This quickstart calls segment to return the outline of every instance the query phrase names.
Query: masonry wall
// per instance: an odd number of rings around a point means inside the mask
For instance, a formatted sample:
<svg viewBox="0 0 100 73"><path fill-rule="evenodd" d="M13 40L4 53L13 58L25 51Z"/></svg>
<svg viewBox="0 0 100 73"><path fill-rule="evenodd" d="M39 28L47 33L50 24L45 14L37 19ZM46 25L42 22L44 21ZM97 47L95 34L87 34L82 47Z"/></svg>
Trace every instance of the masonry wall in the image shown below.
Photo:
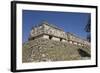
<svg viewBox="0 0 100 73"><path fill-rule="evenodd" d="M48 39L49 39L49 35L43 35L43 38Z"/></svg>
<svg viewBox="0 0 100 73"><path fill-rule="evenodd" d="M31 30L30 34L30 38L34 39L35 38L44 38L53 40L65 42L69 42L70 44L81 45L87 45L85 44L90 45L90 43L74 35L70 33L65 33L65 32L61 30L48 25L44 24L41 25L37 27L35 27ZM50 37L51 37L51 38L50 39Z"/></svg>
<svg viewBox="0 0 100 73"><path fill-rule="evenodd" d="M57 29L54 28L50 26L46 25L44 25L44 33L47 34L61 38L67 39L67 37L64 31Z"/></svg>
<svg viewBox="0 0 100 73"><path fill-rule="evenodd" d="M30 32L30 38L36 37L42 34L43 34L43 26L37 26L39 27L34 27Z"/></svg>
<svg viewBox="0 0 100 73"><path fill-rule="evenodd" d="M83 43L83 40L82 39L78 37L73 35L74 34L67 33L68 39L68 40L73 42L74 44Z"/></svg>

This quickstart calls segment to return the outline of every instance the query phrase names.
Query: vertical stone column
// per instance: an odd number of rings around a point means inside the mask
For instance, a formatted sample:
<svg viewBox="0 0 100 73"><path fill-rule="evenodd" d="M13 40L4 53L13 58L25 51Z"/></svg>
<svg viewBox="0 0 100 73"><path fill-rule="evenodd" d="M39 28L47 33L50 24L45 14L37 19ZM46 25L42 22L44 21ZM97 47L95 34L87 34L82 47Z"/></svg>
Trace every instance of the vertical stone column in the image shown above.
<svg viewBox="0 0 100 73"><path fill-rule="evenodd" d="M70 39L69 43L72 44L73 43Z"/></svg>

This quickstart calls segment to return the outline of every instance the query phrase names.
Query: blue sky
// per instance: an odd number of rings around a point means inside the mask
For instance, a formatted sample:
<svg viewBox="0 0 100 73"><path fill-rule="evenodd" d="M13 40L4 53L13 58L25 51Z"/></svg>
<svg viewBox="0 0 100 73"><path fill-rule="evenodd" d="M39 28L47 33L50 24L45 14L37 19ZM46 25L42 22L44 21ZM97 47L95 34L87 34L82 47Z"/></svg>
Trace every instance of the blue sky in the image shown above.
<svg viewBox="0 0 100 73"><path fill-rule="evenodd" d="M22 41L24 42L28 40L29 34L31 30L32 26L37 25L43 21L45 20L49 23L57 26L64 30L66 32L70 32L75 34L83 38L86 38L87 33L84 31L85 26L88 22L88 21L90 14L88 13L82 13L68 12L60 12L46 11L41 11L27 10L23 10L22 15L23 13L22 18L22 25L23 23L22 31L23 35L22 33Z"/></svg>

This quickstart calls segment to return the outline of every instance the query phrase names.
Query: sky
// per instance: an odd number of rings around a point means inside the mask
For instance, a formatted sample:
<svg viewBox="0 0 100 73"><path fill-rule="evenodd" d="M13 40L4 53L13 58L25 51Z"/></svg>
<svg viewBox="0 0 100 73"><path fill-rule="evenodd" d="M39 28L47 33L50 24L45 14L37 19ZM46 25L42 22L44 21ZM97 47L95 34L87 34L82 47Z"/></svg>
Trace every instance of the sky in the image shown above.
<svg viewBox="0 0 100 73"><path fill-rule="evenodd" d="M70 12L62 12L48 11L42 11L28 10L23 10L22 15L22 26L23 24L22 29L22 42L28 41L29 35L31 30L33 26L40 24L41 22L45 20L46 21L50 24L52 24L56 26L57 26L62 29L66 32L70 32L75 34L84 39L86 38L87 34L84 29L87 23L88 23L88 18L89 20L90 13L84 13L80 12L82 13Z"/></svg>

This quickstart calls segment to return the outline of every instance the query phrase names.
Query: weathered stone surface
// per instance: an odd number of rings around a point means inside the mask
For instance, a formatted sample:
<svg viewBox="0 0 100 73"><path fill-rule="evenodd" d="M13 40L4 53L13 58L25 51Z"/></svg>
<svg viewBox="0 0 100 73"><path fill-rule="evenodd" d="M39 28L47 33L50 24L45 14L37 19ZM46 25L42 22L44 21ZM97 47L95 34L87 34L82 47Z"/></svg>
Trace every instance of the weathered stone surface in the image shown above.
<svg viewBox="0 0 100 73"><path fill-rule="evenodd" d="M85 40L82 39L71 33L67 33L60 29L54 26L50 25L47 23L43 23L37 27L33 27L30 33L29 41L28 41L23 44L22 53L22 62L24 63L29 62L33 62L48 61L58 61L73 60L89 59L90 59L91 55L90 43Z"/></svg>
<svg viewBox="0 0 100 73"><path fill-rule="evenodd" d="M61 40L65 42L70 41L68 42L74 44L79 45L85 45L83 44L91 46L90 45L90 43L83 39L82 39L74 34L68 32L64 32L64 31L50 24L46 23L42 23L42 24L36 27L35 27L31 30L29 39L32 40L39 38L43 38L50 39L54 40L61 41Z"/></svg>
<svg viewBox="0 0 100 73"><path fill-rule="evenodd" d="M90 55L91 51L90 53L90 49L89 47L85 47L84 45L84 47L71 44L70 44L66 42L62 42L46 39L40 38L38 39L32 40L27 42L23 44L23 47L22 52L23 50L22 56L23 60L22 58L23 63L30 62L35 62L50 61L59 61L74 60L78 60L83 59L81 55L80 54L79 50L77 49L80 49L84 51ZM83 54L84 56L84 53Z"/></svg>

